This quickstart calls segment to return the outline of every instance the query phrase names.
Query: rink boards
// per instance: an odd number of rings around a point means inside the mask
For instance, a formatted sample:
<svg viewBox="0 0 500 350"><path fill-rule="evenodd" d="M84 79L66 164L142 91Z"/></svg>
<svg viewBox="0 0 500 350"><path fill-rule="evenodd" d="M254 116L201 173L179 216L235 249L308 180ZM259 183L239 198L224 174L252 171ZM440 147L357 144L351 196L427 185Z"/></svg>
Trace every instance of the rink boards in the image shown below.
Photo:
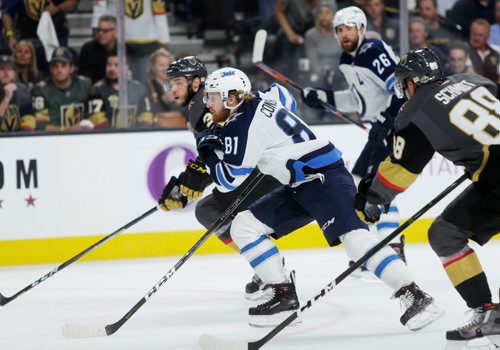
<svg viewBox="0 0 500 350"><path fill-rule="evenodd" d="M0 139L0 235L0 265L8 265L59 262L64 261L153 207L167 180L182 171L187 160L195 156L194 139L188 131L146 131L138 132L71 135L8 137ZM204 232L194 217L194 204L184 210L172 212L156 212L88 255L88 260L179 255L183 255ZM398 199L402 219L410 216L460 175L462 171L437 154L413 186ZM342 152L348 168L352 167L366 140L366 133L356 127L347 125L332 126L313 126L316 136L330 139ZM317 225L309 225L295 234L280 240L279 245L284 248L326 247L326 244ZM461 189L458 189L407 230L407 242L426 242L426 230L432 220ZM198 252L205 254L230 251L215 238L211 238Z"/></svg>

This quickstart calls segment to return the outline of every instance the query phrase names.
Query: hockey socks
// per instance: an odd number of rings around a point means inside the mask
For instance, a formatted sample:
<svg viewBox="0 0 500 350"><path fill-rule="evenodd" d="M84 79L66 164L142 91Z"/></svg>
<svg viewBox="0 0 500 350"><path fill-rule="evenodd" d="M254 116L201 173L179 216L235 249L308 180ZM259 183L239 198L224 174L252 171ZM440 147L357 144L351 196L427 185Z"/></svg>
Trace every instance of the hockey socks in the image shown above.
<svg viewBox="0 0 500 350"><path fill-rule="evenodd" d="M252 213L248 210L238 214L233 221L231 228L231 235L234 242L240 249L241 254L246 258L264 284L277 283L281 283L286 281L288 277L282 263L282 258L274 242L267 236L273 231L268 226L256 219Z"/></svg>
<svg viewBox="0 0 500 350"><path fill-rule="evenodd" d="M397 254L388 245L380 250L366 262L366 267L391 288L396 291L402 287L410 284L413 280L410 272L405 264L401 260ZM379 242L376 236L367 230L359 229L344 234L341 238L349 258L353 260L357 260L365 254L368 250Z"/></svg>

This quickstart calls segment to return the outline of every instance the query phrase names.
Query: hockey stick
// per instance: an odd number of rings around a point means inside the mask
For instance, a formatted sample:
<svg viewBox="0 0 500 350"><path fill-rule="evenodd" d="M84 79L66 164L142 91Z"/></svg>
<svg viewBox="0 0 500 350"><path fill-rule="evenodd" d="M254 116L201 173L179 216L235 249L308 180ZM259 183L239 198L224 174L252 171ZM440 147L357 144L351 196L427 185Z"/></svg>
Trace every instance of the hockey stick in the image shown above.
<svg viewBox="0 0 500 350"><path fill-rule="evenodd" d="M141 221L158 210L158 207L153 207L141 215L105 237L100 240L91 246L84 250L65 262L55 268L48 273L15 294L9 297L3 296L0 292L0 306L3 306L40 284L42 282L51 277L61 270L65 268L85 255L106 242L112 238L125 230L129 228L138 222ZM167 185L173 189L175 185L177 179L174 177L172 177Z"/></svg>
<svg viewBox="0 0 500 350"><path fill-rule="evenodd" d="M402 225L373 247L369 251L331 282L312 298L307 301L305 305L290 315L270 332L262 338L256 341L250 342L227 340L208 335L202 335L199 340L200 347L204 350L256 350L262 347L287 326L300 316L304 311L308 309L318 300L323 297L348 276L374 255L388 243L413 223L427 211L447 195L468 178L467 174L464 174L411 217L405 221Z"/></svg>
<svg viewBox="0 0 500 350"><path fill-rule="evenodd" d="M263 55L265 47L267 36L267 30L261 29L255 35L252 58L252 63L254 63L257 67L271 76L283 82L296 89L297 91L302 92L303 88L298 84L267 65L263 61ZM366 126L362 123L351 119L345 116L340 112L332 105L326 102L319 100L319 101L323 108L347 122L355 125L366 131L367 130Z"/></svg>
<svg viewBox="0 0 500 350"><path fill-rule="evenodd" d="M168 281L179 269L200 247L209 237L215 231L227 223L232 219L232 215L245 201L248 196L257 186L265 174L258 172L255 176L240 194L236 200L232 203L220 217L193 246L144 296L120 319L116 322L105 326L91 326L72 324L66 324L63 328L63 335L72 338L80 338L108 336L113 334L145 304L147 300L153 296L158 291L160 287Z"/></svg>

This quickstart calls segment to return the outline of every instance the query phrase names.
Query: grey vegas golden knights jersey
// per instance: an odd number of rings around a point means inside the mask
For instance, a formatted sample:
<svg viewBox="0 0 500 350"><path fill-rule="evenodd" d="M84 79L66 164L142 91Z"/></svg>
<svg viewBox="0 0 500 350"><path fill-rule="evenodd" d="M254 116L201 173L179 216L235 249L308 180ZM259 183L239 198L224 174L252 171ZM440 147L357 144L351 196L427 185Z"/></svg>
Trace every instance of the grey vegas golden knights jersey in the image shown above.
<svg viewBox="0 0 500 350"><path fill-rule="evenodd" d="M486 188L496 187L500 185L500 178L498 174L500 167L500 103L497 97L497 89L496 84L477 74L458 74L448 77L441 85L437 82L419 87L415 94L402 108L395 121L395 137L393 154L380 165L367 196L370 203L381 204L390 203L395 196L410 186L431 159L436 151L457 165L464 166L471 176L471 179Z"/></svg>
<svg viewBox="0 0 500 350"><path fill-rule="evenodd" d="M89 112L89 118L96 128L121 127L118 123L117 113L119 105L118 96L118 90L114 89L112 85L105 80L101 80L95 84L90 93L88 106ZM129 126L151 126L153 119L149 100L146 94L146 89L140 82L130 79L127 86L128 96L127 118Z"/></svg>

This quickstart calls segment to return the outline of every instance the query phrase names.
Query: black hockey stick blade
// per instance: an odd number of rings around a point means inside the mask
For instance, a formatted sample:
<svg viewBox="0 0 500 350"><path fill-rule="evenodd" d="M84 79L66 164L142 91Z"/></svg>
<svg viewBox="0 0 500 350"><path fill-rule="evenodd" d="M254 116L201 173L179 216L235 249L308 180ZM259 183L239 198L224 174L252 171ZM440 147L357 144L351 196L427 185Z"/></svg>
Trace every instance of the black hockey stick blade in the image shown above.
<svg viewBox="0 0 500 350"><path fill-rule="evenodd" d="M201 246L210 236L212 233L228 223L232 218L233 213L241 206L248 203L247 197L258 185L265 175L259 172L257 172L235 201L229 206L221 216L192 247L140 300L120 319L116 322L103 327L99 326L92 326L73 324L68 324L64 325L62 331L64 336L71 338L77 338L100 337L114 334L119 329L145 304L147 300L151 298L178 270Z"/></svg>
<svg viewBox="0 0 500 350"><path fill-rule="evenodd" d="M144 213L118 229L110 234L106 236L86 249L76 255L55 268L46 274L13 295L9 297L4 296L0 293L0 306L4 306L21 295L30 290L38 285L42 282L51 277L55 274L81 258L90 252L125 230L129 228L133 225L147 217L157 211L158 207L155 206ZM175 178L173 176L169 183Z"/></svg>
<svg viewBox="0 0 500 350"><path fill-rule="evenodd" d="M359 259L356 261L312 298L307 301L299 310L293 313L261 339L253 342L248 342L228 340L208 335L202 335L199 340L200 347L204 350L258 350L298 317L306 310L310 308L316 301L323 297L342 281L385 246L393 239L411 225L426 212L457 187L468 178L468 174L464 174L456 180L432 200L406 221L399 227L373 247Z"/></svg>

